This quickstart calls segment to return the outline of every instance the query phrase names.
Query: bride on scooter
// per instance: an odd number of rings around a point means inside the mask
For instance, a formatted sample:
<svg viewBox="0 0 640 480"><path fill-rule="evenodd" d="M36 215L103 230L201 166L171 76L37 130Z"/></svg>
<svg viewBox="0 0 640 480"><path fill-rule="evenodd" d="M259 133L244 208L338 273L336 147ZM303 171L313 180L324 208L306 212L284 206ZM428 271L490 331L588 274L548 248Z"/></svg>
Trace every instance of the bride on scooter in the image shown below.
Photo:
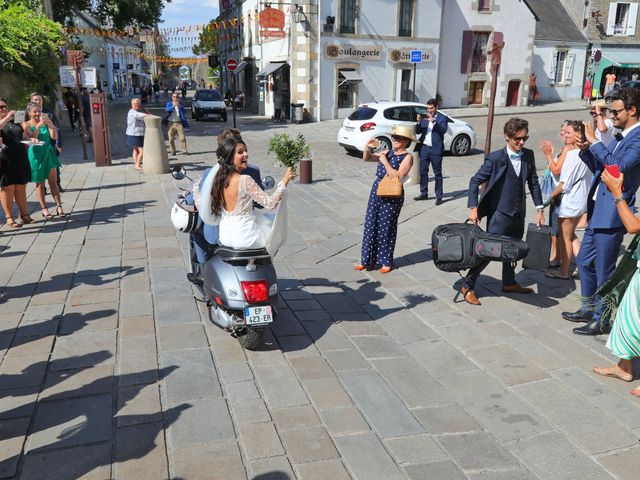
<svg viewBox="0 0 640 480"><path fill-rule="evenodd" d="M210 189L204 188L201 194L201 207L204 211L206 205L210 205L209 211L201 212L201 216L208 217L220 217L219 230L219 240L222 245L236 249L256 249L266 247L267 237L258 223L253 206L254 201L268 209L275 209L282 199L287 185L296 175L290 167L285 173L274 192L270 195L266 194L251 176L240 174L248 165L248 151L245 143L239 137L229 137L217 148L218 163L219 167L212 182Z"/></svg>

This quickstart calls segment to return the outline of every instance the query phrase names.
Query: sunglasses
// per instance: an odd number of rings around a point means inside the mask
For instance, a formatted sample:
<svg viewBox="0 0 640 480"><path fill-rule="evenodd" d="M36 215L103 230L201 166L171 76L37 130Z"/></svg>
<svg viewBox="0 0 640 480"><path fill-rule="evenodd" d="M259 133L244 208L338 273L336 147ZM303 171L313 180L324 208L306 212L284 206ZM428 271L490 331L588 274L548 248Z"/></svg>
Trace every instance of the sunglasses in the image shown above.
<svg viewBox="0 0 640 480"><path fill-rule="evenodd" d="M612 116L618 116L619 113L626 110L625 108L621 109L611 109L609 110Z"/></svg>
<svg viewBox="0 0 640 480"><path fill-rule="evenodd" d="M407 140L406 138L401 136L395 135L391 135L392 140L395 141L402 141Z"/></svg>
<svg viewBox="0 0 640 480"><path fill-rule="evenodd" d="M513 138L516 142L520 142L521 141L526 142L529 138L529 136L527 134L526 136L514 137Z"/></svg>
<svg viewBox="0 0 640 480"><path fill-rule="evenodd" d="M0 109L6 109L8 108L7 105L0 105Z"/></svg>

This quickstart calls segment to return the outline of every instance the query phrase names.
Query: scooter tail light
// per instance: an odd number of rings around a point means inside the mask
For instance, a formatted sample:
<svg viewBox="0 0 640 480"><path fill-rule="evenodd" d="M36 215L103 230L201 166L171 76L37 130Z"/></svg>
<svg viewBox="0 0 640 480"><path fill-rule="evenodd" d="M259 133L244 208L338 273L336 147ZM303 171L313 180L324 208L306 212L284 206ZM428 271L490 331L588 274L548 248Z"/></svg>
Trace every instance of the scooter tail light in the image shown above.
<svg viewBox="0 0 640 480"><path fill-rule="evenodd" d="M246 301L252 303L263 302L268 300L269 296L269 289L268 284L266 280L262 280L258 281L240 281L241 285L244 295Z"/></svg>
<svg viewBox="0 0 640 480"><path fill-rule="evenodd" d="M369 122L362 124L360 128L361 132L362 132L374 129L376 127L376 123L372 122Z"/></svg>

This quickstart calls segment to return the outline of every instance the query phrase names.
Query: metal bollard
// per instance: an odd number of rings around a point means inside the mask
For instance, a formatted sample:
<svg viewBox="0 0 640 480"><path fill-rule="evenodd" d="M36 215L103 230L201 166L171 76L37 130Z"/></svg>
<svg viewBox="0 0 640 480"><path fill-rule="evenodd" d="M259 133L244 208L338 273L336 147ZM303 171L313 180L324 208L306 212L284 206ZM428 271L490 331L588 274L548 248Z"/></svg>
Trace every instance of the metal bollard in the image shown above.
<svg viewBox="0 0 640 480"><path fill-rule="evenodd" d="M413 159L413 163L410 172L410 180L409 184L414 185L420 183L420 161L418 152L412 152Z"/></svg>
<svg viewBox="0 0 640 480"><path fill-rule="evenodd" d="M301 160L299 163L299 180L301 184L312 184L312 160Z"/></svg>
<svg viewBox="0 0 640 480"><path fill-rule="evenodd" d="M163 131L161 127L161 116L150 115L144 118L145 128L143 158L143 174L158 174L169 173L169 161L166 149Z"/></svg>

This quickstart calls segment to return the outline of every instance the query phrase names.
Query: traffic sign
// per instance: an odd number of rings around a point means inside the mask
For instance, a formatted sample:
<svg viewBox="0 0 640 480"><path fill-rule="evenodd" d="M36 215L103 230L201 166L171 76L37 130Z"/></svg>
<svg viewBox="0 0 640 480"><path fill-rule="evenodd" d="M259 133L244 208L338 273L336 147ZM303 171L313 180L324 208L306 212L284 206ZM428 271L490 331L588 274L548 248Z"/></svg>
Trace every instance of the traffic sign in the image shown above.
<svg viewBox="0 0 640 480"><path fill-rule="evenodd" d="M411 50L410 55L410 62L413 63L422 63L422 51L420 50Z"/></svg>
<svg viewBox="0 0 640 480"><path fill-rule="evenodd" d="M225 67L226 65L227 70L231 71L235 71L237 69L238 65L238 60L234 58L230 58L226 60Z"/></svg>

